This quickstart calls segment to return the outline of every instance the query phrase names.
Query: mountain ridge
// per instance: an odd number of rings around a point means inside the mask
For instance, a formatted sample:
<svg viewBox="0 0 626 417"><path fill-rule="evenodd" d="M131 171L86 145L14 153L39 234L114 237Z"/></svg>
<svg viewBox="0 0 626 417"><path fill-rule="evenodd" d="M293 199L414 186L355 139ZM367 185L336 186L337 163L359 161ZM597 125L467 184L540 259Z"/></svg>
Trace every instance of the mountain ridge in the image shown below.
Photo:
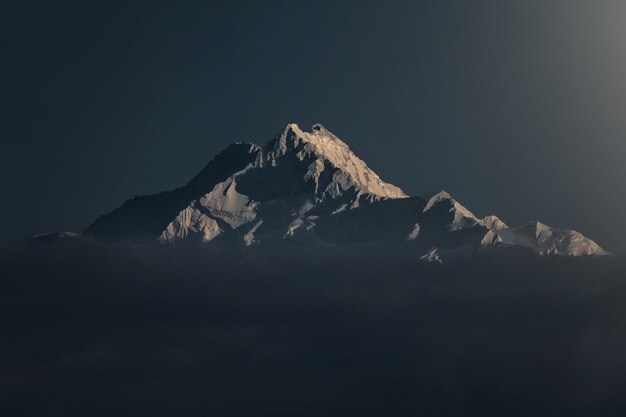
<svg viewBox="0 0 626 417"><path fill-rule="evenodd" d="M439 262L448 255L495 248L522 247L541 255L608 255L597 243L572 230L552 228L541 223L511 228L495 216L478 217L444 190L410 197L399 187L384 181L340 139L319 123L313 125L310 132L303 131L296 123L290 123L275 137L263 146L241 142L230 145L212 160L184 186L160 194L132 198L110 213L100 217L85 230L85 234L108 240L154 240L164 243L188 241L216 244L233 244L247 246L301 242L341 245L383 244L412 249L423 259Z"/></svg>

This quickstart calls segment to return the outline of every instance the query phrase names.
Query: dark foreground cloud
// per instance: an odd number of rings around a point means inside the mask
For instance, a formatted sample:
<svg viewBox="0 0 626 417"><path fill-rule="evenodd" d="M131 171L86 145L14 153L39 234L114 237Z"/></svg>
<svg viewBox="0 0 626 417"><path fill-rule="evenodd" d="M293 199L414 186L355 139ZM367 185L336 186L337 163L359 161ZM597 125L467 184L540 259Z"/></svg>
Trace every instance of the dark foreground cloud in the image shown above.
<svg viewBox="0 0 626 417"><path fill-rule="evenodd" d="M523 255L496 259L486 258L449 266L425 265L397 256L330 250L291 249L278 252L212 252L172 247L108 247L69 244L4 248L0 257L0 406L6 416L176 415L367 416L443 415L488 416L620 415L626 407L626 285L623 264L619 260L539 259Z"/></svg>

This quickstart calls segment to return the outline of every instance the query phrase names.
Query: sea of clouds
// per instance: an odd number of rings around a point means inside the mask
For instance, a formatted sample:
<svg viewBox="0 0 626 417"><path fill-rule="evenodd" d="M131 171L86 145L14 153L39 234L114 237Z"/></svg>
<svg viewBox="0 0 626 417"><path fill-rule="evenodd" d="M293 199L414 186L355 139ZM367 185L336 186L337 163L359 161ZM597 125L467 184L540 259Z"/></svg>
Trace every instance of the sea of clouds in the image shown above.
<svg viewBox="0 0 626 417"><path fill-rule="evenodd" d="M3 247L0 255L0 414L10 416L161 416L353 416L590 416L623 415L626 405L626 266L620 259L540 258L526 254L486 255L447 265L427 264L385 251L303 247L268 250L223 250L181 246L121 246L69 241L48 245L21 244Z"/></svg>

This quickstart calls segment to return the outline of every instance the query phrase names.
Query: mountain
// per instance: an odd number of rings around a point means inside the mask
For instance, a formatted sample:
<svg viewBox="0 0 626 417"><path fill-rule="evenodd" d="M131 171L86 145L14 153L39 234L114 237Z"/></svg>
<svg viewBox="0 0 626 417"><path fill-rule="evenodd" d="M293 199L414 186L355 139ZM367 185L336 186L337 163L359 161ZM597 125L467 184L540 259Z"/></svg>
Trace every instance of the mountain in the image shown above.
<svg viewBox="0 0 626 417"><path fill-rule="evenodd" d="M303 131L295 124L289 124L278 136L262 147L248 143L238 143L231 145L218 155L184 187L155 195L135 197L112 212L99 218L85 230L85 234L106 240L137 241L153 240L168 243L184 241L247 246L300 243L329 245L368 246L379 245L416 254L425 260L439 262L448 257L480 250L489 251L504 248L525 248L541 255L607 255L599 245L575 231L556 229L537 222L520 227L511 228L495 216L479 218L445 191L409 197L398 187L384 181L350 150L346 144L320 124L315 124L309 132Z"/></svg>

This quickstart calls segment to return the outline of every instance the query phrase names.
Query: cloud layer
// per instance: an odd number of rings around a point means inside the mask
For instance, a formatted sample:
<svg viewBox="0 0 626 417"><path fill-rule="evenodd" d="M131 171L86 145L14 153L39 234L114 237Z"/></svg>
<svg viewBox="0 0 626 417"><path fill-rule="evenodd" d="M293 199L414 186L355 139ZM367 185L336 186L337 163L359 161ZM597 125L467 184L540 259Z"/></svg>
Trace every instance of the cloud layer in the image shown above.
<svg viewBox="0 0 626 417"><path fill-rule="evenodd" d="M623 264L618 260L541 259L524 255L480 259L450 266L426 265L388 254L302 248L271 252L210 252L180 247L108 247L69 244L4 248L0 257L0 329L0 402L9 415L360 415L461 415L468 416L511 415L619 415L626 405L622 395L626 386L626 288Z"/></svg>

